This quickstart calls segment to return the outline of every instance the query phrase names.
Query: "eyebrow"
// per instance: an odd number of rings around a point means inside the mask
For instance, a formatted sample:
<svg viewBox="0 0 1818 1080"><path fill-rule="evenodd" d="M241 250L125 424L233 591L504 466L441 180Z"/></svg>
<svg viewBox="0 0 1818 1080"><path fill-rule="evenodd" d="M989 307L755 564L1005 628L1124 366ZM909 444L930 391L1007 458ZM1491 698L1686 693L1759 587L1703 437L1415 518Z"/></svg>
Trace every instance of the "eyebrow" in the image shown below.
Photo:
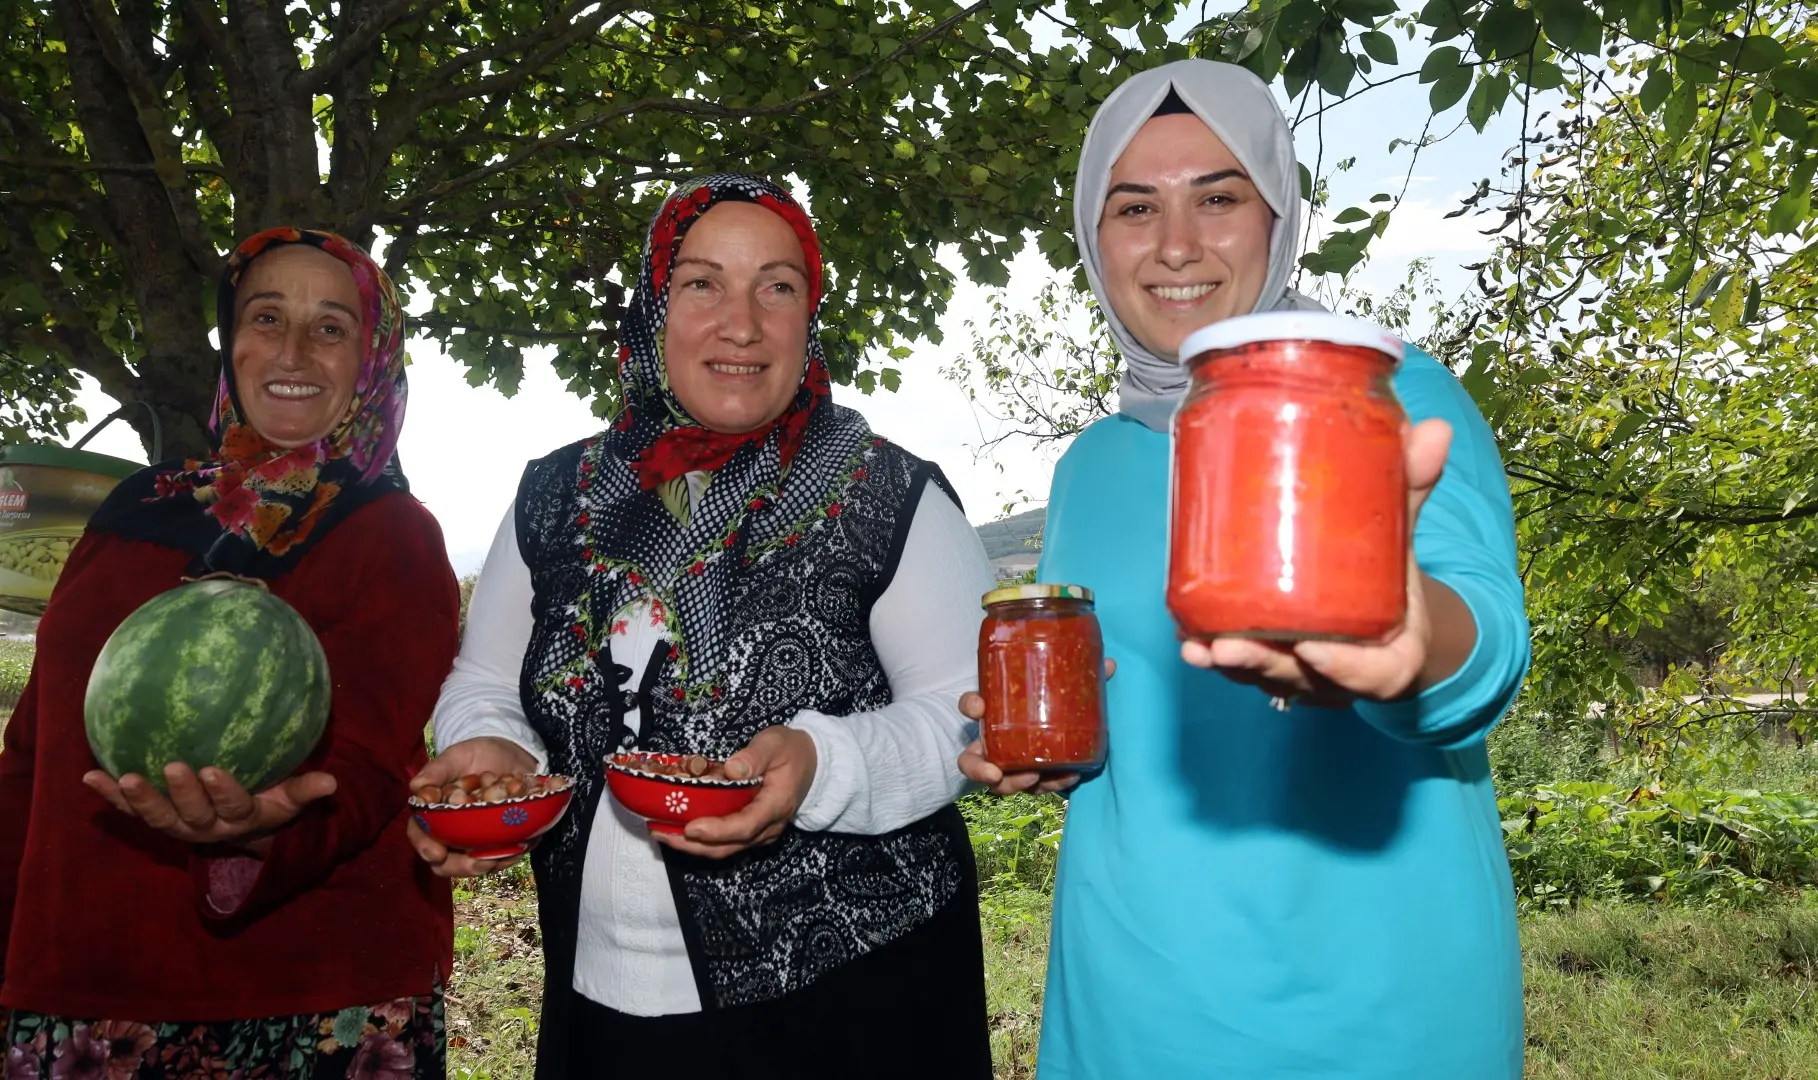
<svg viewBox="0 0 1818 1080"><path fill-rule="evenodd" d="M246 297L241 306L249 306L255 301L267 299L283 300L287 295L277 290L265 290ZM358 313L351 308L337 301L331 300L322 300L319 306L339 311L358 321L360 317Z"/></svg>
<svg viewBox="0 0 1818 1080"><path fill-rule="evenodd" d="M803 276L807 276L806 268L797 260L785 258L769 261L759 267L759 272L764 272L780 267L784 267L795 270ZM678 266L689 263L697 263L708 267L716 271L724 272L724 266L715 261L696 256L688 256L677 259L673 265Z"/></svg>
<svg viewBox="0 0 1818 1080"><path fill-rule="evenodd" d="M1248 180L1248 175L1242 169L1224 169L1196 177L1190 182L1190 186L1203 186L1234 178ZM1112 186L1107 193L1107 198L1115 194L1124 193L1142 195L1150 195L1157 194L1156 186L1125 182Z"/></svg>

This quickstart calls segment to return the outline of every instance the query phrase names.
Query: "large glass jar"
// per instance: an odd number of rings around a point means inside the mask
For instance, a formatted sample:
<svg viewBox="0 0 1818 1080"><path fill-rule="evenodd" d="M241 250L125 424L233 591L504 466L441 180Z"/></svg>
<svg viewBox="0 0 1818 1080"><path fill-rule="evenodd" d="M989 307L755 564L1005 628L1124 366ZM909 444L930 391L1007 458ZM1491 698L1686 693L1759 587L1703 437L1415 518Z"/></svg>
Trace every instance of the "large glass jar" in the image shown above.
<svg viewBox="0 0 1818 1080"><path fill-rule="evenodd" d="M1167 604L1184 638L1233 636L1281 640L1379 641L1402 623L1406 613L1408 530L1404 443L1407 418L1390 384L1404 349L1399 339L1369 324L1327 313L1256 314L1223 321L1189 335L1180 351L1191 370L1191 387L1175 417Z"/></svg>
<svg viewBox="0 0 1818 1080"><path fill-rule="evenodd" d="M979 632L979 686L986 705L981 734L986 758L1007 772L1080 770L1098 767L1105 757L1104 649L1090 589L1073 585L1029 584L997 589L982 597L986 613Z"/></svg>

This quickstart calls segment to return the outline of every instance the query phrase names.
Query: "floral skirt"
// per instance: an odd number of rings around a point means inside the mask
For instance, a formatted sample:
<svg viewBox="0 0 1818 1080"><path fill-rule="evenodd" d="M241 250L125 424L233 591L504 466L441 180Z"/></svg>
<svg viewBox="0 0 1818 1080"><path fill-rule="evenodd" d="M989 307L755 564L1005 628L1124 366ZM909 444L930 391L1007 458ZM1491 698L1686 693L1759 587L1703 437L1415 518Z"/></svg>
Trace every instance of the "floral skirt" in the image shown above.
<svg viewBox="0 0 1818 1080"><path fill-rule="evenodd" d="M5 1022L4 1080L414 1080L443 1080L445 1073L444 1005L440 989L429 995L330 1013L231 1021L151 1024L133 1021L75 1019L17 1010L0 1013Z"/></svg>

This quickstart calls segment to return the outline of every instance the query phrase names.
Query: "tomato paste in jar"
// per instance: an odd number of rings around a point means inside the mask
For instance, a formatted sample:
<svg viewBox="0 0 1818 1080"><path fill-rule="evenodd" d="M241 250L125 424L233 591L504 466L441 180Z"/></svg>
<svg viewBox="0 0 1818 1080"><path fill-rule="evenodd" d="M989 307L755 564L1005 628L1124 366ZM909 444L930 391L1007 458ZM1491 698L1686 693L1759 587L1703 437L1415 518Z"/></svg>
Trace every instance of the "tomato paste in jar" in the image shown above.
<svg viewBox="0 0 1818 1080"><path fill-rule="evenodd" d="M1174 419L1172 493L1167 604L1184 638L1234 637L1378 641L1400 625L1406 614L1409 535L1404 443L1407 418L1390 384L1404 347L1394 336L1367 323L1326 313L1280 312L1231 318L1190 334L1180 351L1191 370L1191 387Z"/></svg>
<svg viewBox="0 0 1818 1080"><path fill-rule="evenodd" d="M979 633L979 687L986 706L981 728L985 758L1007 772L1090 769L1102 764L1105 754L1104 649L1090 590L1080 586L1033 584L997 589L982 597L986 613Z"/></svg>

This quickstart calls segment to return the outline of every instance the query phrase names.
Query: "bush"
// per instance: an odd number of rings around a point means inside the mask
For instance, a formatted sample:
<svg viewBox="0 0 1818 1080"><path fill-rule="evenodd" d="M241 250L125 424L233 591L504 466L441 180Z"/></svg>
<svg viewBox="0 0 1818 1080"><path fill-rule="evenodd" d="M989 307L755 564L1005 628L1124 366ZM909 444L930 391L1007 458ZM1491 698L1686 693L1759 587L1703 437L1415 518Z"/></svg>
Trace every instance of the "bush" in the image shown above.
<svg viewBox="0 0 1818 1080"><path fill-rule="evenodd" d="M1600 782L1559 782L1498 800L1518 901L1525 908L1563 907L1585 900L1649 900L1746 905L1768 896L1787 894L1818 883L1818 801L1801 795L1702 789L1664 790L1657 786L1633 788Z"/></svg>
<svg viewBox="0 0 1818 1080"><path fill-rule="evenodd" d="M1591 720L1563 717L1517 705L1489 735L1488 744L1492 773L1498 792L1524 792L1557 780L1605 780L1607 767L1603 757L1606 735L1601 725Z"/></svg>

